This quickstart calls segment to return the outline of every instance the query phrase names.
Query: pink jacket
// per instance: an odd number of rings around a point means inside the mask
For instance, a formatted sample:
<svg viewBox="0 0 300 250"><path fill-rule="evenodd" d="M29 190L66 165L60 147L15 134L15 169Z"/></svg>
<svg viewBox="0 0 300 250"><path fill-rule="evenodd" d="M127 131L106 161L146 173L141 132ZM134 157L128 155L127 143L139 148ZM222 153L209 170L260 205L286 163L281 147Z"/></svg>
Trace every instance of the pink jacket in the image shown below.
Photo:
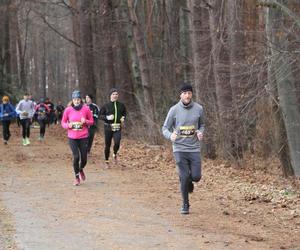
<svg viewBox="0 0 300 250"><path fill-rule="evenodd" d="M84 105L83 105L81 109L79 111L75 110L72 106L67 107L64 112L63 115L62 119L61 124L63 128L68 129L68 138L73 139L78 139L87 138L89 133L88 132L88 126L93 125L94 122L92 114L88 106ZM85 118L86 122L84 124L80 124L81 118ZM69 123L74 123L74 126L71 128L69 128Z"/></svg>

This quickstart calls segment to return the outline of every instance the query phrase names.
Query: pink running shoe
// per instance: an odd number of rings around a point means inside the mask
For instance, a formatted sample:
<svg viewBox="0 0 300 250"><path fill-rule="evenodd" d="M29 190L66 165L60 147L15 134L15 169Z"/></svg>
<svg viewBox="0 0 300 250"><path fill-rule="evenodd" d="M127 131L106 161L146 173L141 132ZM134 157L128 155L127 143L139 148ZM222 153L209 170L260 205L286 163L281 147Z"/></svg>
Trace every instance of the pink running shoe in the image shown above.
<svg viewBox="0 0 300 250"><path fill-rule="evenodd" d="M83 182L84 180L85 182L86 178L85 174L83 170L81 170L80 173L80 178Z"/></svg>
<svg viewBox="0 0 300 250"><path fill-rule="evenodd" d="M79 186L80 184L80 179L79 178L75 178L74 182L73 183L74 186Z"/></svg>

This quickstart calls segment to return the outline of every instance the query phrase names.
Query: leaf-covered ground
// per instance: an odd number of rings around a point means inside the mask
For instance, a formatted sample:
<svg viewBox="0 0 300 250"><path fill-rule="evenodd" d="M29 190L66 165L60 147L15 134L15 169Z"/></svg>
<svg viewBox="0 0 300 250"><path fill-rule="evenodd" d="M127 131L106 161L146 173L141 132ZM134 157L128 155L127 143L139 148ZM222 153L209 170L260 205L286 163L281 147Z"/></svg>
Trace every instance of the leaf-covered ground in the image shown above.
<svg viewBox="0 0 300 250"><path fill-rule="evenodd" d="M123 136L119 162L110 169L105 169L103 162L103 141L102 132L98 134L86 168L87 181L79 187L72 187L73 176L71 164L72 158L64 131L58 126L52 126L46 135L46 140L42 143L37 140L38 130L32 129L32 145L25 147L21 146L20 130L13 125L13 135L8 147L0 146L0 178L0 243L3 249L161 249L300 249L300 184L298 180L282 178L277 160L266 160L249 157L240 169L218 161L204 160L202 168L203 178L196 186L191 198L191 214L183 217L179 212L181 203L177 176L170 145L161 146L149 145Z"/></svg>

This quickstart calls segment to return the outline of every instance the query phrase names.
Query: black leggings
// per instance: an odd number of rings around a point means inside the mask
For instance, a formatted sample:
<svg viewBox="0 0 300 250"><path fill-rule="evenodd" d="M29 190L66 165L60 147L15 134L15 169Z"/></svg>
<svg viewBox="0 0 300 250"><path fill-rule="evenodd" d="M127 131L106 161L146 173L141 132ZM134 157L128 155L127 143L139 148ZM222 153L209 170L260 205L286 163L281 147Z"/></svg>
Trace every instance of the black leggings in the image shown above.
<svg viewBox="0 0 300 250"><path fill-rule="evenodd" d="M90 152L93 142L93 141L97 127L95 126L91 126L89 129L89 134L88 141L87 152Z"/></svg>
<svg viewBox="0 0 300 250"><path fill-rule="evenodd" d="M69 144L73 154L73 165L75 176L76 177L80 176L79 175L79 172L86 166L87 160L87 148L88 138L78 139L70 139L69 137Z"/></svg>
<svg viewBox="0 0 300 250"><path fill-rule="evenodd" d="M117 153L120 147L121 135L121 130L117 131L112 131L110 127L105 126L104 130L105 136L105 160L107 160L109 159L111 143L112 141L112 137L114 140L114 146L113 148L114 154L118 154Z"/></svg>
<svg viewBox="0 0 300 250"><path fill-rule="evenodd" d="M43 120L38 120L38 121L40 128L40 136L43 137L44 137L46 129L47 120L45 119Z"/></svg>
<svg viewBox="0 0 300 250"><path fill-rule="evenodd" d="M29 118L25 118L27 119L20 119L20 122L22 126L22 136L24 140L27 136L28 139L30 136L30 124L31 122Z"/></svg>
<svg viewBox="0 0 300 250"><path fill-rule="evenodd" d="M6 121L2 121L3 131L3 139L6 141L8 141L11 135L10 132L9 128L10 124L10 120Z"/></svg>

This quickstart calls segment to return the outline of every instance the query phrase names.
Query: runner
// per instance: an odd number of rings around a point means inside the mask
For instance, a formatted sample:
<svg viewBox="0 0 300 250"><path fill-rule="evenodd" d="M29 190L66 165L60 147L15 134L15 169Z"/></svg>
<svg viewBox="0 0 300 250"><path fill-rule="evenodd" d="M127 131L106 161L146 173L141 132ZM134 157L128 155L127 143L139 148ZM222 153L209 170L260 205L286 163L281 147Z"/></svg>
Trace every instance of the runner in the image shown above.
<svg viewBox="0 0 300 250"><path fill-rule="evenodd" d="M48 97L45 98L45 103L48 107L50 111L49 116L48 123L48 127L55 122L55 110L54 105Z"/></svg>
<svg viewBox="0 0 300 250"><path fill-rule="evenodd" d="M162 128L163 135L168 139L172 141L175 160L179 171L179 175L183 204L181 211L182 214L188 214L190 205L189 202L189 193L193 192L194 187L193 182L199 182L201 178L200 142L203 138L204 127L203 118L203 109L201 105L192 101L193 88L189 83L182 86L180 94L180 101L170 109Z"/></svg>
<svg viewBox="0 0 300 250"><path fill-rule="evenodd" d="M118 101L118 97L119 97L117 89L114 88L109 91L110 102L104 105L100 110L100 114L99 118L104 121L105 146L105 162L107 167L109 168L109 161L110 149L112 138L114 139L113 156L115 163L117 162L117 154L120 147L121 135L121 129L126 117L126 109L124 104Z"/></svg>
<svg viewBox="0 0 300 250"><path fill-rule="evenodd" d="M35 109L37 116L38 117L36 117L40 127L40 134L39 139L40 141L44 140L45 130L46 132L46 126L48 119L48 118L50 111L48 107L45 103L44 98L41 98L39 103L36 107Z"/></svg>
<svg viewBox="0 0 300 250"><path fill-rule="evenodd" d="M16 117L16 112L14 106L10 103L9 98L8 96L3 96L2 100L2 104L0 104L0 120L2 121L3 133L3 141L6 146L7 144L9 139L11 135L9 127L10 127L11 120Z"/></svg>
<svg viewBox="0 0 300 250"><path fill-rule="evenodd" d="M34 113L35 113L34 104L30 99L29 101L29 95L27 92L24 96L24 99L19 102L16 108L16 112L18 113L20 118L20 122L22 126L22 134L23 140L22 142L24 146L29 145L30 143L29 139L30 135L30 124L31 124Z"/></svg>
<svg viewBox="0 0 300 250"><path fill-rule="evenodd" d="M85 174L83 170L87 162L87 154L88 132L88 127L94 123L92 114L87 106L83 105L81 97L80 91L75 90L72 94L72 102L71 106L67 107L64 112L61 123L63 128L67 129L68 131L69 144L73 155L73 165L75 176L74 185L76 186L80 185L80 178L83 182L86 178Z"/></svg>
<svg viewBox="0 0 300 250"><path fill-rule="evenodd" d="M65 108L62 104L61 101L58 101L58 105L56 107L56 111L57 123L60 123L62 119L63 113Z"/></svg>
<svg viewBox="0 0 300 250"><path fill-rule="evenodd" d="M89 127L89 133L88 146L87 150L89 154L90 153L93 142L94 137L96 130L97 132L97 127L99 112L100 111L98 106L94 103L92 103L93 99L93 97L90 93L89 95L86 95L86 104L89 108L91 111L93 115L94 120L94 124Z"/></svg>

